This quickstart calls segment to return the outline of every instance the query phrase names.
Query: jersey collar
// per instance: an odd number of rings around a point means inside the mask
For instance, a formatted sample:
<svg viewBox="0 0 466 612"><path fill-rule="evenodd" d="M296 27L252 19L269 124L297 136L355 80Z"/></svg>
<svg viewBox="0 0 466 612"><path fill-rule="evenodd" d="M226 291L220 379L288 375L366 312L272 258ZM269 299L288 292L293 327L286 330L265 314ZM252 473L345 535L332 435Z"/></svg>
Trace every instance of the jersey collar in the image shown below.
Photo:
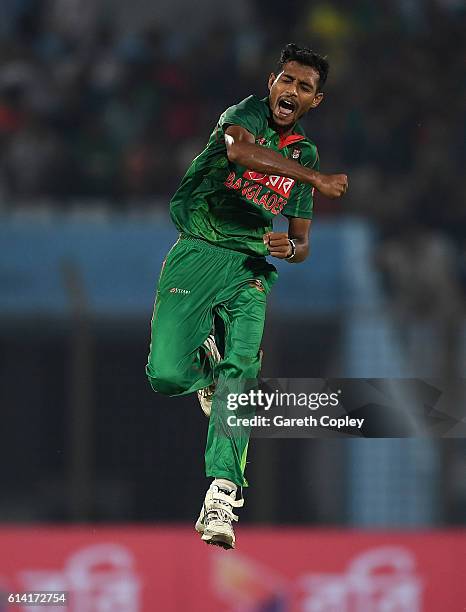
<svg viewBox="0 0 466 612"><path fill-rule="evenodd" d="M305 139L305 137L306 136L294 133L284 137L280 136L279 145L278 149L279 148L280 150L288 146Z"/></svg>

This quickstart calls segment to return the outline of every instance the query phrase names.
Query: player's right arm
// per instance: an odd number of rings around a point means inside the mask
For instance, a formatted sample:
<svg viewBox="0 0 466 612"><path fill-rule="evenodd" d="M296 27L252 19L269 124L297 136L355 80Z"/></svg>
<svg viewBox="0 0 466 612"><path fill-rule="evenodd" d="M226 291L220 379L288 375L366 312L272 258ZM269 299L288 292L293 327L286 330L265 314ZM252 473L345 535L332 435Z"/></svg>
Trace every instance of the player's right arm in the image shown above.
<svg viewBox="0 0 466 612"><path fill-rule="evenodd" d="M255 136L239 125L230 125L225 131L225 141L229 160L250 170L261 173L283 176L302 182L310 184L324 195L330 198L338 198L346 192L348 185L347 175L341 174L326 175L306 167L293 160L285 158L277 152L255 144Z"/></svg>

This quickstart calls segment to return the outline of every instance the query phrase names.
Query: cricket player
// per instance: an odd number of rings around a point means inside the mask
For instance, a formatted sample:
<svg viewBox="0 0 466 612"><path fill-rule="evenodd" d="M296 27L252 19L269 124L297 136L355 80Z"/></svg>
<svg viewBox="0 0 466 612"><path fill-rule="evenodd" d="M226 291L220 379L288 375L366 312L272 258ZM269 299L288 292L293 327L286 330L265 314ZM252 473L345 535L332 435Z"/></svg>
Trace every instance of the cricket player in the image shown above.
<svg viewBox="0 0 466 612"><path fill-rule="evenodd" d="M309 49L288 44L281 52L278 68L268 79L268 96L262 99L252 95L223 113L213 131L206 147L192 162L170 204L171 218L179 232L179 238L166 257L160 274L151 326L151 344L146 372L152 388L157 392L171 396L197 392L204 413L210 418L205 455L206 476L214 479L208 490L195 528L205 542L227 548L235 548L233 522L238 519L233 510L245 502L237 497L238 489L248 485L244 475L249 435L248 427L237 431L227 423L226 393L241 392L248 381L257 380L261 362L260 346L264 327L267 297L277 277L277 270L265 257L270 256L295 264L303 262L308 255L314 188L329 198L341 197L349 187L345 174L326 175L319 172L319 160L316 145L305 135L297 120L321 103L329 66L327 60ZM273 220L280 213L288 219L288 232L273 232ZM254 412L246 407L243 414Z"/></svg>

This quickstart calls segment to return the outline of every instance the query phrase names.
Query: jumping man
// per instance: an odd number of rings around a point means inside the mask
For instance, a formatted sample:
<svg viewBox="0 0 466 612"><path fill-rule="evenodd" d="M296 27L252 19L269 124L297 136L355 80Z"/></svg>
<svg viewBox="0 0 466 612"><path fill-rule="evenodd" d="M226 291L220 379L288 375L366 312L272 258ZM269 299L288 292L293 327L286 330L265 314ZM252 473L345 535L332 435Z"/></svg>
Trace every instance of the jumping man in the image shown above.
<svg viewBox="0 0 466 612"><path fill-rule="evenodd" d="M241 392L246 382L257 379L261 362L260 345L264 326L267 296L277 276L277 270L265 259L268 255L294 263L303 262L308 255L314 188L329 198L342 197L349 185L344 174L325 175L319 172L319 158L315 144L305 136L297 120L321 103L328 70L327 60L309 49L288 44L281 53L278 70L270 75L268 82L269 96L263 99L252 95L222 114L203 152L193 160L170 204L171 217L181 235L166 257L159 280L152 322L151 346L146 372L153 390L171 396L197 392L203 410L210 418L205 456L206 475L214 479L207 491L196 528L205 542L228 548L236 547L232 522L238 518L232 510L243 505L244 499L237 499L237 488L247 486L244 474L249 436L249 430L234 431L227 423L226 391ZM288 219L288 232L273 232L273 220L280 213Z"/></svg>

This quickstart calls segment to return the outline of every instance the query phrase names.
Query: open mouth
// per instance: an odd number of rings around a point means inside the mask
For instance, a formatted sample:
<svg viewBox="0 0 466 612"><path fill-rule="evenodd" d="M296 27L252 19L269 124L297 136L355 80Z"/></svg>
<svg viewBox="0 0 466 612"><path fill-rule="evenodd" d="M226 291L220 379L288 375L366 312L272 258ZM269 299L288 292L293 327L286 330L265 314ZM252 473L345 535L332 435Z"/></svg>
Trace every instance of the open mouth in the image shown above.
<svg viewBox="0 0 466 612"><path fill-rule="evenodd" d="M278 114L282 116L283 117L288 117L294 113L296 109L296 107L295 103L287 99L281 99L278 103Z"/></svg>

